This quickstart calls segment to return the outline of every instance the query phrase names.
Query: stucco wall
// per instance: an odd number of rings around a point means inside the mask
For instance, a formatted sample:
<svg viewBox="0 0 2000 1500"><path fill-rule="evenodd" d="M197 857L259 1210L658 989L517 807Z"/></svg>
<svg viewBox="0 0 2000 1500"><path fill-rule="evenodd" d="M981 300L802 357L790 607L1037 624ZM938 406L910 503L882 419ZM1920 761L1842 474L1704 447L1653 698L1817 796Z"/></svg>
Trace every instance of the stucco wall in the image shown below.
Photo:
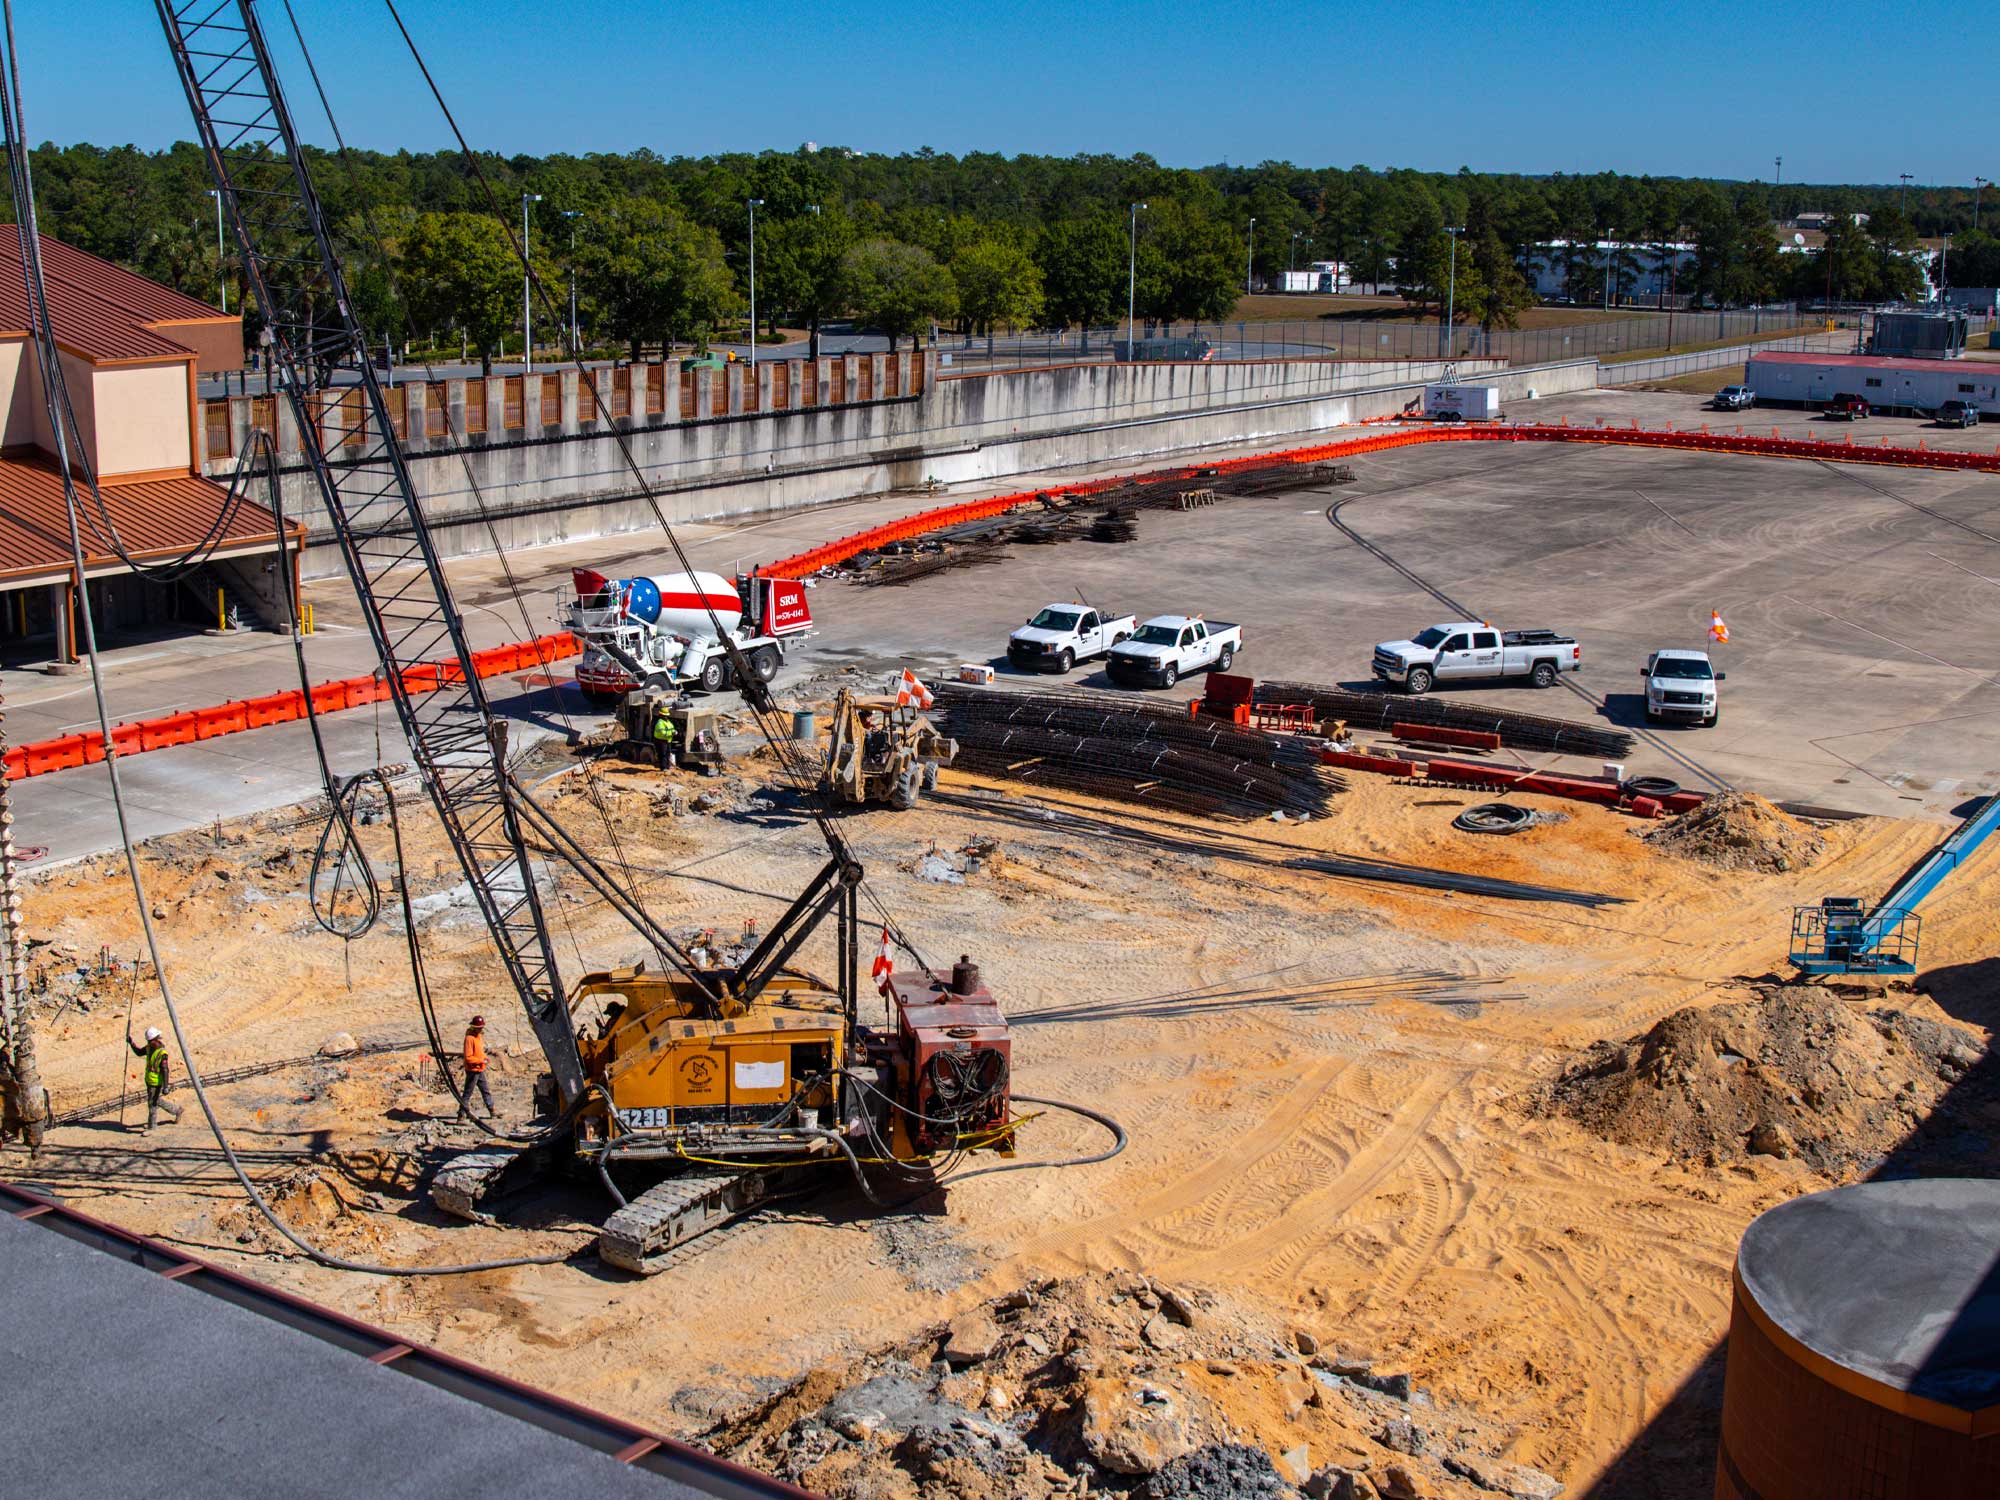
<svg viewBox="0 0 2000 1500"><path fill-rule="evenodd" d="M19 446L35 443L36 413L41 401L40 382L33 375L33 359L26 337L0 340L0 446Z"/></svg>
<svg viewBox="0 0 2000 1500"><path fill-rule="evenodd" d="M173 469L186 470L191 464L188 366L185 362L96 369L88 384L94 386L95 410L102 415L96 423L95 456L100 474L108 476ZM79 405L78 421L86 423L76 373L69 372L72 401Z"/></svg>

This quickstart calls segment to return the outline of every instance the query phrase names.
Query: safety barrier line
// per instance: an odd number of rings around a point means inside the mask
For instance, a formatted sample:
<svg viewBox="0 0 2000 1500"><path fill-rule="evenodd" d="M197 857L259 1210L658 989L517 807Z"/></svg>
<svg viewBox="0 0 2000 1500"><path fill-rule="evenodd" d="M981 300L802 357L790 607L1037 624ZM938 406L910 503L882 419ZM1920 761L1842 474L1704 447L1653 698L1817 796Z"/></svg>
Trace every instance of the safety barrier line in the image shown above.
<svg viewBox="0 0 2000 1500"><path fill-rule="evenodd" d="M162 749L303 718L306 713L306 692L293 690L116 725L110 741L120 757ZM5 757L5 777L9 781L103 761L106 749L100 732L92 730L10 748ZM481 679L544 666L580 652L569 634L553 634L472 653L474 674ZM325 681L309 688L314 713L322 714L375 703L391 697L388 682L379 675ZM419 664L404 670L402 680L407 692L425 692L462 679L462 670L456 662Z"/></svg>
<svg viewBox="0 0 2000 1500"><path fill-rule="evenodd" d="M1930 449L1921 442L1914 448L1814 439L1785 439L1773 428L1771 437L1700 430L1682 431L1571 425L1566 422L1547 424L1478 423L1420 427L1288 450L1027 490L928 510L858 532L756 569L761 576L802 577L842 563L866 551L975 520L988 519L1041 499L1099 493L1131 481L1161 482L1289 464L1318 463L1373 452L1439 441L1551 441L1613 444L1882 465L2000 473L2000 449L1991 455Z"/></svg>

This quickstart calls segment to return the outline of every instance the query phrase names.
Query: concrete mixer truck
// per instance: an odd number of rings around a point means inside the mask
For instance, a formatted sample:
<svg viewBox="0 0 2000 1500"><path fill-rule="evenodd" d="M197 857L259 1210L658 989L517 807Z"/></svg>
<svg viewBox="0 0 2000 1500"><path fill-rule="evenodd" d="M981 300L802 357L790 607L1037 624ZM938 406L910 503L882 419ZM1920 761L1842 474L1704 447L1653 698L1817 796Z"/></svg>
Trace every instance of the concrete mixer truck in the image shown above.
<svg viewBox="0 0 2000 1500"><path fill-rule="evenodd" d="M697 687L712 693L729 686L734 678L717 626L729 635L759 677L767 683L777 675L787 651L813 631L804 586L795 580L751 576L731 581L719 574L702 572L615 579L589 569L573 569L574 598L558 616L583 650L575 677L591 702L613 702L637 687Z"/></svg>

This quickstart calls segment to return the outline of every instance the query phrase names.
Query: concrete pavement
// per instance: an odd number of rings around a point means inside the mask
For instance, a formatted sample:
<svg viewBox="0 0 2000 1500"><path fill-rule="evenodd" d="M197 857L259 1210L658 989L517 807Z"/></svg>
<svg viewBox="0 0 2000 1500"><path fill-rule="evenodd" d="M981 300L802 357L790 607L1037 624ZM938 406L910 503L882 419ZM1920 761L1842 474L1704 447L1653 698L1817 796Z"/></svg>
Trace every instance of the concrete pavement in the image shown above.
<svg viewBox="0 0 2000 1500"><path fill-rule="evenodd" d="M1601 710L1563 693L1475 692L1493 703L1628 723L1636 718L1638 665L1658 645L1700 645L1709 608L1721 608L1732 629L1723 723L1716 731L1662 730L1663 737L1727 778L1772 794L1873 812L1939 814L2000 779L2000 541L2000 478L1596 447L1450 444L1359 459L1345 519L1414 569L1500 622L1573 629L1587 645L1582 685L1607 702ZM1007 631L1042 603L1086 590L1094 601L1146 614L1191 608L1247 625L1246 672L1332 682L1365 677L1368 646L1426 624L1443 608L1336 534L1321 513L1334 494L1230 501L1218 511L1144 517L1140 545L1020 549L1009 563L888 590L823 583L811 596L821 634L796 653L780 685L820 670L1000 659ZM319 789L305 726L295 722L122 761L138 835L149 836L310 797ZM107 681L114 718L124 720L296 686L289 645L282 636L148 641L110 651ZM524 622L496 558L464 558L449 567L476 648L548 630L573 563L622 574L673 570L663 542L625 537L516 551L508 557L527 604ZM1619 390L1535 402L1516 417L1696 425L1991 451L1995 430L1945 431L1902 418L1833 425L1804 412L1704 413L1697 398ZM808 508L741 525L685 525L679 531L695 565L726 573L919 510L1026 486L1010 480ZM16 784L17 840L58 860L114 846L104 768L85 767ZM12 744L94 723L86 681L2 671ZM308 646L313 679L363 674L375 665L352 595L342 584L311 586L323 630ZM496 705L532 736L600 722L572 687L523 674L490 682ZM324 719L336 772L383 762L410 758L387 707ZM1674 764L1642 750L1632 769L1677 774Z"/></svg>

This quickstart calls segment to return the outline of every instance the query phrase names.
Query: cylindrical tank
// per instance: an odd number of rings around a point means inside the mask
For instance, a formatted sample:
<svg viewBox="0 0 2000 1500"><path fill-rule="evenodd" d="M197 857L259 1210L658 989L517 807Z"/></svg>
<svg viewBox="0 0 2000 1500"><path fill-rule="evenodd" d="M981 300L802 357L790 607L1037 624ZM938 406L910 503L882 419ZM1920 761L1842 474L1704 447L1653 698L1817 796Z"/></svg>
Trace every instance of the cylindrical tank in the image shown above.
<svg viewBox="0 0 2000 1500"><path fill-rule="evenodd" d="M625 616L666 633L704 640L715 635L710 610L725 632L734 632L744 609L734 584L723 576L706 571L614 580L609 587L621 600Z"/></svg>
<svg viewBox="0 0 2000 1500"><path fill-rule="evenodd" d="M1794 1199L1766 1212L1745 1231L1736 1264L1716 1486L1718 1500L1990 1500L2000 1491L2000 1182L1972 1178L1864 1183Z"/></svg>

